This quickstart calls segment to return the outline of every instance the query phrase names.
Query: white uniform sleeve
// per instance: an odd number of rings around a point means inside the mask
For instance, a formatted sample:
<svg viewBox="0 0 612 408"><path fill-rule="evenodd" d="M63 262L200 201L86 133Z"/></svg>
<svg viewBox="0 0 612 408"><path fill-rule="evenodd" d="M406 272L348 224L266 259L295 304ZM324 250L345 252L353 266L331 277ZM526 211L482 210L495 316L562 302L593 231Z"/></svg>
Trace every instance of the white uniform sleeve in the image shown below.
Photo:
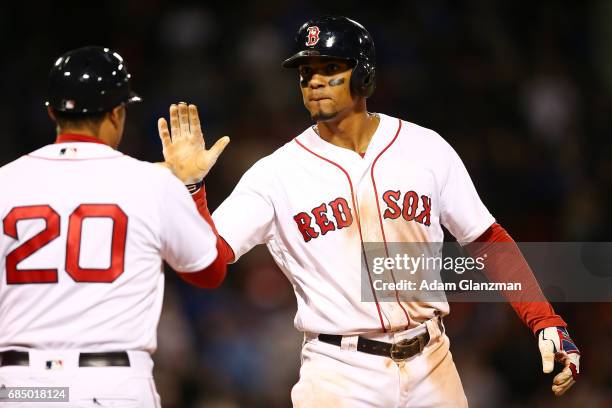
<svg viewBox="0 0 612 408"><path fill-rule="evenodd" d="M197 272L209 266L217 258L216 237L210 226L200 215L194 202L184 185L174 176L169 176L162 199L161 212L161 251L163 259L177 272Z"/></svg>
<svg viewBox="0 0 612 408"><path fill-rule="evenodd" d="M489 227L496 221L482 202L464 165L457 153L445 142L448 148L447 157L448 165L446 177L442 184L441 195L441 222L457 240L460 244L466 244L474 241Z"/></svg>
<svg viewBox="0 0 612 408"><path fill-rule="evenodd" d="M214 212L212 216L219 235L230 245L235 255L234 262L238 260L242 255L257 245L265 243L272 237L274 221L274 209L270 196L270 175L266 174L260 163L256 163L253 167L246 172L230 195Z"/></svg>

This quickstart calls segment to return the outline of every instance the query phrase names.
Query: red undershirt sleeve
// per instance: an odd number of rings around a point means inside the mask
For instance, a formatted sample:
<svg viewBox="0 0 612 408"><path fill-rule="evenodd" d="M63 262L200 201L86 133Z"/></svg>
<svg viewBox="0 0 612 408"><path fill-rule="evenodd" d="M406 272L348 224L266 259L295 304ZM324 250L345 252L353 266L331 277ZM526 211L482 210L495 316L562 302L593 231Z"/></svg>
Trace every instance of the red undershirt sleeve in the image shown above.
<svg viewBox="0 0 612 408"><path fill-rule="evenodd" d="M178 276L183 280L195 286L202 288L216 288L222 283L225 277L226 273L227 264L233 261L234 257L233 250L225 240L219 236L207 206L205 187L203 185L198 191L192 194L192 197L195 202L199 212L204 219L208 222L217 238L216 246L218 254L215 260L206 268L198 272L186 273L177 272Z"/></svg>
<svg viewBox="0 0 612 408"><path fill-rule="evenodd" d="M546 300L532 271L513 239L502 226L495 222L479 238L465 247L472 257L482 257L486 252L487 256L484 259L485 268L484 273L491 282L520 282L522 289L520 295L506 293L502 293L508 300L513 299L509 303L524 323L531 329L534 334L541 329L552 326L568 326L561 317L556 315L550 303Z"/></svg>

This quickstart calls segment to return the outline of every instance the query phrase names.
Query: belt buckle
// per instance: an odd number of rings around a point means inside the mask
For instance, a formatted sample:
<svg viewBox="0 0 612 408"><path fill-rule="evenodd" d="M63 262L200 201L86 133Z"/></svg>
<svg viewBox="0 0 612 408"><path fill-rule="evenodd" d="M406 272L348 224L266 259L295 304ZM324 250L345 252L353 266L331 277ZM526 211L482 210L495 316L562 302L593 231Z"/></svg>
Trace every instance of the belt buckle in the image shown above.
<svg viewBox="0 0 612 408"><path fill-rule="evenodd" d="M390 355L391 359L395 362L398 363L402 362L421 351L423 347L421 343L421 336L416 336L410 339L405 339L395 343L391 344Z"/></svg>

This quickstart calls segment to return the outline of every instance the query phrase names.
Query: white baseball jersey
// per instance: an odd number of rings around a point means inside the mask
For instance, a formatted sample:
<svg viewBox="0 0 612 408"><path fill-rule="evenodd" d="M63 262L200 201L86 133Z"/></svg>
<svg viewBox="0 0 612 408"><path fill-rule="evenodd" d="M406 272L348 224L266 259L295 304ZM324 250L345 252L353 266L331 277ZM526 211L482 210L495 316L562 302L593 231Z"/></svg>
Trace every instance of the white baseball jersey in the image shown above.
<svg viewBox="0 0 612 408"><path fill-rule="evenodd" d="M217 257L216 239L209 225L199 214L185 187L168 170L124 155L103 144L87 142L67 142L45 146L0 168L0 292L0 350L21 346L38 349L75 349L96 351L133 350L154 351L156 347L156 330L162 305L164 281L162 262L164 258L176 271L193 272L204 269Z"/></svg>
<svg viewBox="0 0 612 408"><path fill-rule="evenodd" d="M356 152L331 144L321 139L311 127L269 156L262 159L246 172L232 193L212 215L219 233L233 249L237 259L255 245L265 243L274 259L293 285L298 305L295 325L298 330L316 333L355 334L386 330L395 331L411 327L433 317L436 311L446 315L449 310L447 302L361 302L361 255L363 242L442 242L444 225L460 242L472 242L494 223L494 219L482 203L462 162L454 150L435 132L408 122L380 114L380 122L363 158Z"/></svg>

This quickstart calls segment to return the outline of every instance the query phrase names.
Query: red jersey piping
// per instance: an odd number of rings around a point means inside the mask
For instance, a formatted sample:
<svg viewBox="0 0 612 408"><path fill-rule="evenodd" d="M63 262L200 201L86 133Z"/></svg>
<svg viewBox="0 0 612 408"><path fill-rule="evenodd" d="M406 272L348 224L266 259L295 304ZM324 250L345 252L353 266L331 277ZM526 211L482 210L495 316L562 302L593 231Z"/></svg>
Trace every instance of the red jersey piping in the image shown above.
<svg viewBox="0 0 612 408"><path fill-rule="evenodd" d="M103 141L92 136L79 134L59 134L56 139L55 144L67 143L72 142L79 142L101 144L107 146ZM119 154L115 156L98 157L84 158L57 158L36 156L28 153L27 157L44 160L59 161L70 161L101 160L112 159L124 156L122 153L118 152Z"/></svg>
<svg viewBox="0 0 612 408"><path fill-rule="evenodd" d="M95 137L87 135L77 134L61 134L57 136L55 143L82 142L102 144L107 145L103 141Z"/></svg>
<svg viewBox="0 0 612 408"><path fill-rule="evenodd" d="M388 247L381 213L379 200L378 195L377 188L374 175L374 167L378 160L391 146L395 142L398 137L402 127L402 121L398 119L399 124L395 135L391 141L376 157L373 162L371 166L371 178L376 202L380 228L382 233L383 240L385 248L386 256L389 257ZM404 307L400 302L398 292L395 288L396 300L398 304L402 310L408 322L406 329L408 329L410 325L410 318L407 312ZM394 283L396 283L393 271L391 271L391 275Z"/></svg>
<svg viewBox="0 0 612 408"><path fill-rule="evenodd" d="M360 224L360 220L358 208L356 204L354 191L351 179L347 171L343 167L336 163L314 152L303 145L296 137L294 141L301 147L308 152L321 159L335 166L343 172L347 178L350 187L351 193L351 197L359 231L360 238L363 256L365 257L365 250L363 244L363 240L361 228ZM374 290L371 275L368 267L368 276L372 293L374 297L379 318L381 326L383 332L387 332L382 316L379 303L376 294Z"/></svg>

